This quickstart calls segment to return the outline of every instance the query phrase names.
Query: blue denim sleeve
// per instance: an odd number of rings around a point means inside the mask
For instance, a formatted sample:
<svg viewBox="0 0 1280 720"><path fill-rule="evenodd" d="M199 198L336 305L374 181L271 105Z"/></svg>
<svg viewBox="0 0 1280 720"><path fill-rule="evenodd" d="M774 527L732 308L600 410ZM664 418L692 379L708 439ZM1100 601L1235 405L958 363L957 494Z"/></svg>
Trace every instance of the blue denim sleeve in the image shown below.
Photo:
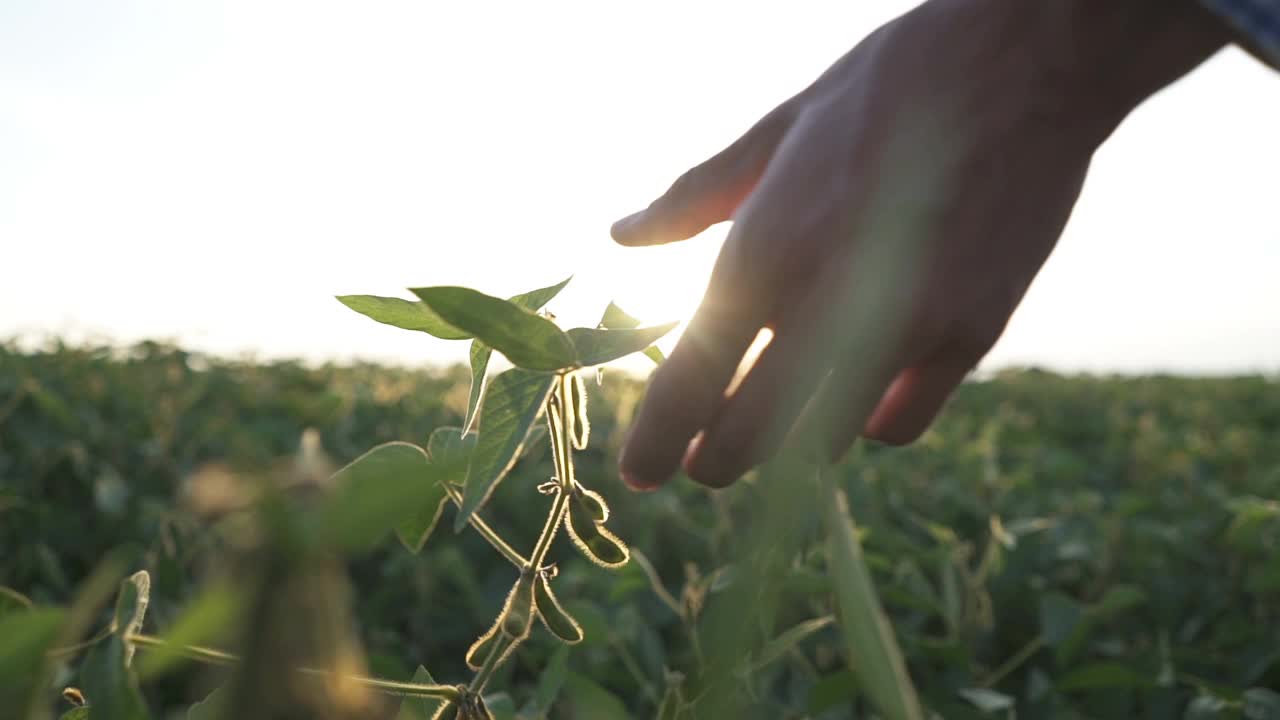
<svg viewBox="0 0 1280 720"><path fill-rule="evenodd" d="M1274 67L1280 70L1280 0L1202 0L1203 4L1221 17L1241 35L1242 42L1249 50Z"/></svg>

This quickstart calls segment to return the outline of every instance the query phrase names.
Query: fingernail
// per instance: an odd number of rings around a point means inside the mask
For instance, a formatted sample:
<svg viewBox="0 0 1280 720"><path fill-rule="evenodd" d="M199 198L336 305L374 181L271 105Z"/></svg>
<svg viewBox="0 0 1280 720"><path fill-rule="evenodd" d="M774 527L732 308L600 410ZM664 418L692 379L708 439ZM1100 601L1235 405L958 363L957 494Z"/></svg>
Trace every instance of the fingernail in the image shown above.
<svg viewBox="0 0 1280 720"><path fill-rule="evenodd" d="M643 218L645 211L642 210L627 216L617 221L612 225L611 234L615 239L620 239L627 234L635 229Z"/></svg>
<svg viewBox="0 0 1280 720"><path fill-rule="evenodd" d="M620 473L623 481L626 486L633 491L640 492L647 492L655 490L659 487L660 483L654 482L648 479L627 471L623 471Z"/></svg>

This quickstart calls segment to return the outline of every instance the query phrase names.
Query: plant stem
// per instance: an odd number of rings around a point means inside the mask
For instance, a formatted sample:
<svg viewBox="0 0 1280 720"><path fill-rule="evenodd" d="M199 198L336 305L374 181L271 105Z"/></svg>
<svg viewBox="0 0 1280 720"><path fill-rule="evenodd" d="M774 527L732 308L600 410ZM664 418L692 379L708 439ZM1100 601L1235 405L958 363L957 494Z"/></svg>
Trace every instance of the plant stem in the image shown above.
<svg viewBox="0 0 1280 720"><path fill-rule="evenodd" d="M109 628L105 628L89 639L72 645L54 648L50 649L46 654L50 657L57 659L63 659L71 657L84 650L111 636L111 632Z"/></svg>
<svg viewBox="0 0 1280 720"><path fill-rule="evenodd" d="M998 668L980 682L980 687L989 688L994 686L1005 677L1015 670L1045 645L1045 641L1042 635L1036 635L1029 643L1007 660Z"/></svg>
<svg viewBox="0 0 1280 720"><path fill-rule="evenodd" d="M640 567L647 577L656 596L681 619L685 620L685 613L681 605L669 591L646 555L636 548L631 548L631 557Z"/></svg>
<svg viewBox="0 0 1280 720"><path fill-rule="evenodd" d="M541 567L567 510L573 481L573 465L570 442L565 431L569 426L569 415L571 411L568 401L570 379L566 373L558 377L558 387L548 401L549 427L556 449L560 490L557 494L546 524L531 554L529 567L535 571ZM558 429L550 413L557 409L560 413Z"/></svg>
<svg viewBox="0 0 1280 720"><path fill-rule="evenodd" d="M559 488L546 522L528 559L518 563L522 573L537 573L542 566L568 509L569 495L573 480L573 473L570 441L565 430L568 426L570 409L568 404L569 378L568 374L560 374L557 379L556 388L547 399L545 407L547 415L549 432L553 446ZM505 658L509 657L515 645L521 642L522 638L511 638L500 633L498 639L469 685L468 691L479 694ZM507 558L520 556L513 551ZM449 497L453 498L453 492L451 488Z"/></svg>
<svg viewBox="0 0 1280 720"><path fill-rule="evenodd" d="M626 647L624 643L611 632L606 639L621 659L624 666L640 686L644 695L656 704L661 703L661 698L653 684L644 674L635 658Z"/></svg>
<svg viewBox="0 0 1280 720"><path fill-rule="evenodd" d="M528 565L528 561L508 544L480 517L479 512L474 512L468 521L477 531L484 538L507 559L518 567L524 567ZM456 507L461 507L462 501L462 496L456 489L446 484L445 487L450 499Z"/></svg>
<svg viewBox="0 0 1280 720"><path fill-rule="evenodd" d="M453 701L459 697L458 689L452 686L400 682L371 677L339 674L327 670L312 668L295 668L296 672L312 675L341 677L385 694L410 697L428 697L441 698ZM126 637L127 641L144 648L162 648L174 649L187 658L213 664L228 665L237 664L241 660L235 655L207 647L174 644L157 637L140 634L131 634Z"/></svg>

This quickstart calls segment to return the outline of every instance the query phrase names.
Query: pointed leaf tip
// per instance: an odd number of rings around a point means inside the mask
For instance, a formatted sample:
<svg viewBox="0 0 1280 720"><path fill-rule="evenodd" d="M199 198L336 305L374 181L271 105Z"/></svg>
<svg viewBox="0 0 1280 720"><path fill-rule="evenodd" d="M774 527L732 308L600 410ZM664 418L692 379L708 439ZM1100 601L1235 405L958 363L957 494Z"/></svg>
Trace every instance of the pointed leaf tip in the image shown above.
<svg viewBox="0 0 1280 720"><path fill-rule="evenodd" d="M574 328L566 332L574 345L580 364L585 367L603 364L626 356L632 353L644 351L656 341L676 327L678 323L672 322L661 325L643 328L623 329Z"/></svg>

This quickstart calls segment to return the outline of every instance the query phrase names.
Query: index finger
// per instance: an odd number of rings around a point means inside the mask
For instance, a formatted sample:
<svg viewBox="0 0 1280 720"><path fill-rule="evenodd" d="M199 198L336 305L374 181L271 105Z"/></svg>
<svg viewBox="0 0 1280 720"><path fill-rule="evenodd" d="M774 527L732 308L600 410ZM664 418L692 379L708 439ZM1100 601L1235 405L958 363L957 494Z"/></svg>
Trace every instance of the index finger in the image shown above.
<svg viewBox="0 0 1280 720"><path fill-rule="evenodd" d="M723 401L724 394L749 346L766 323L773 303L768 284L739 238L731 232L716 262L703 301L674 350L653 377L619 458L622 478L632 489L653 489L665 483L676 471L693 436L708 424Z"/></svg>

